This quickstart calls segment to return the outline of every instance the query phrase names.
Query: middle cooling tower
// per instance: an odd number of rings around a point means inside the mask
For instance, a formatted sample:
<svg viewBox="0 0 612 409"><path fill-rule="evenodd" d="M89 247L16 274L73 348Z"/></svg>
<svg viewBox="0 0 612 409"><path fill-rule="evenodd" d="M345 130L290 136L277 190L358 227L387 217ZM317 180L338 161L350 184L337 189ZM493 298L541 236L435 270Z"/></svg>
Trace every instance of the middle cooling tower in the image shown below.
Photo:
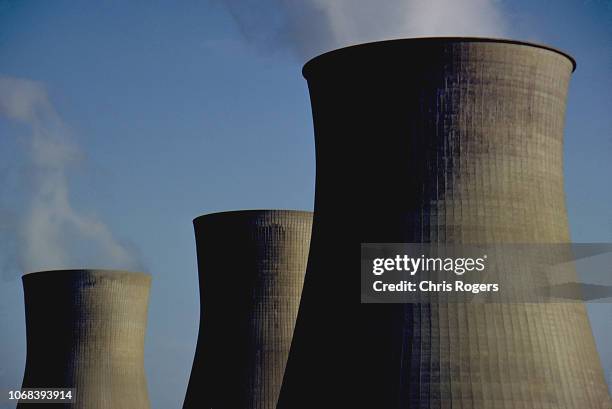
<svg viewBox="0 0 612 409"><path fill-rule="evenodd" d="M251 210L217 213L199 217L194 220L198 260L201 305L199 333L194 361L183 409L275 409L291 342L301 294L309 249L313 213L302 211L280 210Z"/></svg>
<svg viewBox="0 0 612 409"><path fill-rule="evenodd" d="M359 45L329 52L311 60L303 68L311 98L316 150L316 193L311 247L301 303L278 409L324 408L413 409L603 409L611 406L584 304L549 304L416 304L360 304L360 247L361 243L541 244L570 242L563 186L563 131L568 83L574 67L572 57L548 47L508 40L469 38L433 38L397 40Z"/></svg>

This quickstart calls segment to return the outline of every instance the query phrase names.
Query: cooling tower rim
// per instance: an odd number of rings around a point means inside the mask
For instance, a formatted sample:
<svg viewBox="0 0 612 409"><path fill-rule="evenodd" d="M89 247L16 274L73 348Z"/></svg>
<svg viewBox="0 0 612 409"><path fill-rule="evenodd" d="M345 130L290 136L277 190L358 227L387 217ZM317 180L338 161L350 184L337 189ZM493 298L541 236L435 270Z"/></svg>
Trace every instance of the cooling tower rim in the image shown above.
<svg viewBox="0 0 612 409"><path fill-rule="evenodd" d="M328 58L342 54L348 51L352 51L363 48L369 48L381 45L387 45L412 42L439 42L458 43L462 42L469 43L473 42L492 43L508 44L525 46L543 49L559 54L567 58L572 63L572 73L576 70L577 64L575 59L569 53L548 45L532 42L502 38L486 37L416 37L412 38L401 38L357 44L329 51L309 59L304 65L302 69L302 75L307 79L315 65Z"/></svg>
<svg viewBox="0 0 612 409"><path fill-rule="evenodd" d="M72 275L77 275L92 274L109 277L120 277L135 278L139 277L151 280L152 275L148 273L137 271L113 269L93 268L82 268L80 269L58 269L46 270L27 272L22 275L22 279L28 279L61 275L61 276L66 277Z"/></svg>
<svg viewBox="0 0 612 409"><path fill-rule="evenodd" d="M295 215L312 216L313 212L312 211L297 209L239 209L237 210L231 210L216 212L209 213L201 215L193 219L193 223L195 224L212 218L221 217L250 216L254 216L260 214L280 214Z"/></svg>

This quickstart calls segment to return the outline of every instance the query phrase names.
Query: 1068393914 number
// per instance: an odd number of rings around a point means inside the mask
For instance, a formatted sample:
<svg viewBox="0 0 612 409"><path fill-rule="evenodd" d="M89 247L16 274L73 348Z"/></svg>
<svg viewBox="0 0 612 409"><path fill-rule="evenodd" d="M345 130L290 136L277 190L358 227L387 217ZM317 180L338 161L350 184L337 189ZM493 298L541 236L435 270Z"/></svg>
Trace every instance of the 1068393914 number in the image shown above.
<svg viewBox="0 0 612 409"><path fill-rule="evenodd" d="M8 399L11 401L28 402L61 403L71 403L75 394L75 390L72 388L22 388L24 389L8 390Z"/></svg>

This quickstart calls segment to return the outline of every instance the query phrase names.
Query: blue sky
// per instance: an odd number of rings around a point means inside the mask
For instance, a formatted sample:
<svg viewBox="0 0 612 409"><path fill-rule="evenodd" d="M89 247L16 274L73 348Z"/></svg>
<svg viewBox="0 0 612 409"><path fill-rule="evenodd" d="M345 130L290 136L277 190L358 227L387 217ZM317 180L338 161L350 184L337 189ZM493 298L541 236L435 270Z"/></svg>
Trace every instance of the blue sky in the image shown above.
<svg viewBox="0 0 612 409"><path fill-rule="evenodd" d="M0 75L37 83L53 114L79 153L71 163L61 170L73 210L85 219L103 222L115 242L131 254L131 262L154 274L146 352L149 387L154 408L181 407L196 342L199 309L196 260L191 220L200 214L230 209L261 208L312 209L314 188L314 149L308 92L300 71L305 58L354 37L375 40L379 32L368 28L359 12L335 10L334 18L316 20L326 14L301 5L308 14L288 9L287 2L265 0L255 14L235 1L132 2L0 1ZM547 43L570 52L579 62L570 87L566 130L565 167L567 202L573 240L579 242L612 242L612 191L609 184L612 173L612 2L571 0L501 1L470 0L465 3L486 5L498 14L482 24L511 38ZM26 355L22 292L19 276L19 239L0 233L0 264L5 267L0 280L0 389L19 387ZM29 134L29 124L0 116L0 207L0 229L10 233L12 224L29 214L20 200L31 200ZM601 304L590 306L591 318L605 369L612 372L612 306ZM335 38L324 37L345 16L360 23ZM98 267L115 267L111 261L92 255ZM326 4L320 0L303 4ZM394 2L384 2L393 11Z"/></svg>

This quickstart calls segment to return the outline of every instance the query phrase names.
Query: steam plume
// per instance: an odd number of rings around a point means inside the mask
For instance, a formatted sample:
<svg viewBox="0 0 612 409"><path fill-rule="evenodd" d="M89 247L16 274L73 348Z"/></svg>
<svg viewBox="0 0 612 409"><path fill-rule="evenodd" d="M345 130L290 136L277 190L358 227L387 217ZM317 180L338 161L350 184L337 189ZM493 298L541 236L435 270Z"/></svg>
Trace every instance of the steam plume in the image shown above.
<svg viewBox="0 0 612 409"><path fill-rule="evenodd" d="M16 193L9 190L11 185L20 186L22 190L20 199L26 201L24 206L14 203L0 207L0 237L4 243L0 257L4 277L8 279L15 276L20 271L28 271L82 267L97 267L135 269L139 267L139 262L132 252L117 241L107 226L93 216L77 211L71 202L69 188L68 171L82 159L83 154L70 137L70 133L50 102L45 87L40 83L25 79L0 76L0 118L25 128L25 134L16 145L23 149L23 164L20 171L0 168L0 172L14 173L15 183L0 183L0 198L6 199Z"/></svg>
<svg viewBox="0 0 612 409"><path fill-rule="evenodd" d="M503 37L505 31L498 0L306 0L302 1L286 0L224 0L246 38L258 44L266 46L284 44L296 53L300 59L307 59L328 50L359 43L396 38L432 36L484 36Z"/></svg>

